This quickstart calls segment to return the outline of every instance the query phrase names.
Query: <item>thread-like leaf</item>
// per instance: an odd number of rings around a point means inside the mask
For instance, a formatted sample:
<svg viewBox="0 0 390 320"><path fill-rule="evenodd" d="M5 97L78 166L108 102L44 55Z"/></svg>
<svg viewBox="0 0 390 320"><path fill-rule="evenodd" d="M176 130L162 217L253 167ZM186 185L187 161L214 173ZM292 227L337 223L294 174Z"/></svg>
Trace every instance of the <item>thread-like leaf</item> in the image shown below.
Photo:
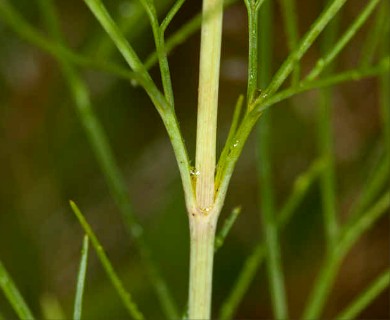
<svg viewBox="0 0 390 320"><path fill-rule="evenodd" d="M81 257L80 261L78 274L77 279L76 291L74 305L73 320L80 320L82 313L82 306L84 291L85 282L87 267L88 256L89 244L89 240L87 235L85 235L83 241L81 253Z"/></svg>

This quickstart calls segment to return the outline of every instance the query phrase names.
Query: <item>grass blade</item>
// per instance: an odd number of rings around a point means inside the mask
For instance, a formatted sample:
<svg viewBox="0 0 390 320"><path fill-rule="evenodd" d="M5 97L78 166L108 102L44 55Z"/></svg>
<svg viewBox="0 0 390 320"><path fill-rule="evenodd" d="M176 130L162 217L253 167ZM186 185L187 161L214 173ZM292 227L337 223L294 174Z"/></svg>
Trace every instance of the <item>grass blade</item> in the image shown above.
<svg viewBox="0 0 390 320"><path fill-rule="evenodd" d="M344 320L355 319L376 297L390 285L390 270L387 270L375 279L354 301L339 314L334 318L337 320Z"/></svg>
<svg viewBox="0 0 390 320"><path fill-rule="evenodd" d="M77 281L76 292L74 306L73 319L75 320L79 320L81 319L82 311L82 306L84 291L85 280L87 267L88 256L89 244L89 240L87 235L85 235L83 240L83 244L81 252L81 257L78 274Z"/></svg>
<svg viewBox="0 0 390 320"><path fill-rule="evenodd" d="M122 282L117 275L114 269L101 244L94 233L92 229L77 206L73 201L70 201L70 205L73 211L82 227L84 231L88 236L105 271L108 277L116 290L126 309L129 313L132 318L139 320L143 320L144 318L143 314L139 310L137 306L132 299L131 295L125 288Z"/></svg>
<svg viewBox="0 0 390 320"><path fill-rule="evenodd" d="M24 299L20 293L11 277L0 260L0 287L4 293L7 299L20 319L23 320L30 320L35 319L31 312Z"/></svg>

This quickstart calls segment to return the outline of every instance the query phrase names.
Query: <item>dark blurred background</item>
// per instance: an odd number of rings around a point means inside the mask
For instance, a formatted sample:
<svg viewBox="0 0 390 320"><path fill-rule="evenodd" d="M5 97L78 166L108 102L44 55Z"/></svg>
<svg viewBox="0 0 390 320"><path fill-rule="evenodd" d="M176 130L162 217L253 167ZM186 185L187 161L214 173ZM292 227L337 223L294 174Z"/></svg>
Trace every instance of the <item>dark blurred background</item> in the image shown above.
<svg viewBox="0 0 390 320"><path fill-rule="evenodd" d="M73 101L56 62L53 58L21 39L0 20L0 257L35 313L41 317L49 310L62 308L69 319L71 314L83 232L71 211L68 202L70 198L78 204L97 233L114 265L148 319L160 319L163 315L136 249L126 233L121 219L76 114ZM160 118L143 90L106 73L78 68L90 89L94 109L104 128L126 180L134 210L145 228L145 235L153 250L154 255L178 302L184 308L187 297L188 265L188 226L180 180L172 150ZM383 151L378 79L369 79L340 85L335 88L332 102L334 142L337 178L337 203L340 221L344 221ZM254 133L250 138L235 171L221 220L237 205L242 206L242 212L215 261L214 282L214 311L218 309L232 286L245 259L262 236L261 232L255 158L256 138ZM290 192L295 178L306 169L317 156L317 109L319 93L312 91L272 107L272 152L277 208L281 207ZM299 317L325 252L319 186L315 183L298 209L292 221L281 235L284 267L292 319ZM389 221L386 215L361 239L345 260L327 304L324 318L331 318L377 275L389 265ZM237 3L226 9L224 24L218 139L220 149L225 139L237 96L246 91L247 49L247 18L244 3ZM196 119L199 36L199 31L169 55L178 116L190 155L194 158ZM66 40L75 51L125 64L83 2L74 0L63 1L55 0ZM94 253L90 250L84 313L86 319L118 319L124 317L126 313ZM265 268L261 267L237 313L237 318L256 319L270 319L272 314ZM346 70L358 64L362 45L375 18L375 14L341 54L336 70ZM129 39L140 56L145 59L154 49L151 31L145 16L129 32ZM288 53L280 8L275 4L274 70L279 66ZM304 33L321 11L321 1L299 0L298 5L300 36ZM11 2L28 21L45 33L45 28L35 1L18 0ZM361 315L361 319L389 319L388 289ZM169 35L200 11L201 2L188 0L167 30ZM113 16L126 21L132 18L133 1L105 1ZM362 0L352 0L342 9L341 30L346 28L366 2ZM319 46L317 42L303 59L302 70L307 74L319 56ZM15 315L1 293L0 312L11 320ZM162 15L166 12L172 0L157 0ZM156 67L152 69L153 76L158 82L159 73Z"/></svg>

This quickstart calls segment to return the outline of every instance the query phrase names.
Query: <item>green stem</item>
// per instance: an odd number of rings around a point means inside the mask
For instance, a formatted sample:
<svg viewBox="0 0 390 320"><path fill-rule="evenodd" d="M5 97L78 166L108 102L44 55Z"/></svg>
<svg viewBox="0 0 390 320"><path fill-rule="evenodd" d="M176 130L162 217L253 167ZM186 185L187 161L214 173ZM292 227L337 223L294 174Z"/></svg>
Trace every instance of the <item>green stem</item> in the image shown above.
<svg viewBox="0 0 390 320"><path fill-rule="evenodd" d="M213 262L215 237L217 219L211 214L205 217L203 216L196 215L190 219L190 241L191 245L190 256L190 272L189 295L189 319L210 319L211 315Z"/></svg>
<svg viewBox="0 0 390 320"><path fill-rule="evenodd" d="M383 74L380 78L380 100L383 131L385 147L387 158L388 170L390 170L390 79L389 74ZM390 45L388 39L390 32L390 23L387 17L385 31L382 38L381 49L381 56L384 57L389 56L390 52ZM390 7L389 2L384 1L382 9L389 13Z"/></svg>
<svg viewBox="0 0 390 320"><path fill-rule="evenodd" d="M274 315L275 319L286 320L289 318L284 282L284 278L282 266L280 245L278 237L277 223L274 206L274 196L272 178L271 139L271 120L270 113L266 112L262 118L258 125L258 142L257 147L258 158L257 162L258 178L260 189L261 216L266 252L266 263ZM273 3L268 0L262 6L259 17L260 21L258 28L259 55L258 59L262 72L258 74L260 86L265 87L269 82L272 72L272 64L273 40L272 42L273 28L272 24L273 18Z"/></svg>
<svg viewBox="0 0 390 320"><path fill-rule="evenodd" d="M362 47L361 53L360 66L363 67L368 67L372 62L374 58L382 38L387 39L384 36L388 30L386 30L389 26L388 19L389 5L387 1L383 1L378 9L371 28L368 31Z"/></svg>
<svg viewBox="0 0 390 320"><path fill-rule="evenodd" d="M173 108L174 106L174 98L172 86L169 66L166 52L165 47L164 32L162 28L161 29L158 22L158 18L155 6L153 2L146 0L140 0L146 11L149 18L151 24L156 47L159 63L162 82L165 96L170 107Z"/></svg>
<svg viewBox="0 0 390 320"><path fill-rule="evenodd" d="M196 207L189 211L191 242L189 294L189 319L209 319L211 315L211 303L214 241L217 222L222 206L214 203L214 182L216 162L216 141L217 121L219 76L222 34L223 0L203 0L203 17L201 33L200 58L199 85L196 149ZM212 15L206 19L206 14L213 9Z"/></svg>
<svg viewBox="0 0 390 320"><path fill-rule="evenodd" d="M141 62L135 52L117 26L100 0L85 0L94 14L117 47L121 54L132 69L140 74L140 82L151 99L162 119L171 141L179 169L183 185L186 200L187 210L192 211L195 206L195 197L192 185L192 180L190 174L190 163L176 116L171 106L157 87L151 78L145 67Z"/></svg>
<svg viewBox="0 0 390 320"><path fill-rule="evenodd" d="M295 0L279 0L281 4L282 13L285 27L284 27L287 38L288 46L290 52L293 52L296 48L298 44L299 36L297 16ZM297 61L294 67L291 84L293 87L297 85L300 79L300 68L299 61Z"/></svg>
<svg viewBox="0 0 390 320"><path fill-rule="evenodd" d="M320 89L319 108L317 117L318 131L318 147L320 156L325 160L326 165L320 176L320 186L322 201L322 206L325 234L327 241L329 251L333 249L337 238L338 230L336 194L335 168L332 120L332 87ZM339 28L339 17L337 17L329 23L328 28L324 31L321 48L321 52L327 52L334 44ZM331 74L333 68L328 70L327 75ZM329 4L330 0L325 0L325 6Z"/></svg>
<svg viewBox="0 0 390 320"><path fill-rule="evenodd" d="M248 73L247 96L247 102L248 108L251 104L251 100L255 97L255 93L258 88L258 55L259 57L258 48L258 20L259 20L257 7L256 9L255 5L255 1L251 0L246 0L245 3L247 8L248 14L248 25L249 39L248 62Z"/></svg>
<svg viewBox="0 0 390 320"><path fill-rule="evenodd" d="M291 87L280 92L261 102L258 100L252 113L260 115L266 110L272 106L295 95L311 90L332 86L350 81L356 81L370 77L374 77L382 74L386 74L390 69L390 57L386 57L376 65L359 70L354 69L347 71L327 76L321 79L312 81L307 83L302 82L296 87Z"/></svg>

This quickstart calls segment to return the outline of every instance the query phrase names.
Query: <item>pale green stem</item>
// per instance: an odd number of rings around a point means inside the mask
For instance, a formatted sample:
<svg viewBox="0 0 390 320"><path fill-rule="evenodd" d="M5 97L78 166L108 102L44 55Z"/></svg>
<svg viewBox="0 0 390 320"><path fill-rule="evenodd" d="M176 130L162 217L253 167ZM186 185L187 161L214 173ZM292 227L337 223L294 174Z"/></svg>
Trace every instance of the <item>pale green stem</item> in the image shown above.
<svg viewBox="0 0 390 320"><path fill-rule="evenodd" d="M199 86L196 152L196 208L189 210L191 242L189 296L189 319L210 319L211 313L212 276L213 266L214 242L217 220L222 207L214 204L214 181L216 162L216 140L217 120L219 75L222 33L223 1L219 0L203 0L203 18L201 36ZM206 20L206 13L213 9L212 15Z"/></svg>
<svg viewBox="0 0 390 320"><path fill-rule="evenodd" d="M189 319L210 319L211 315L212 289L213 267L214 248L217 219L216 212L206 216L196 214L190 218L190 239L191 243L190 258L190 272L189 295Z"/></svg>
<svg viewBox="0 0 390 320"><path fill-rule="evenodd" d="M220 61L222 34L223 1L219 0L203 0L203 14L214 8L213 15L208 19L203 21L201 33L200 64L197 129L196 150L196 169L199 173L196 185L196 197L197 205L202 209L207 209L211 207L214 201L214 181L216 161L216 140L217 118L218 100L219 78Z"/></svg>

